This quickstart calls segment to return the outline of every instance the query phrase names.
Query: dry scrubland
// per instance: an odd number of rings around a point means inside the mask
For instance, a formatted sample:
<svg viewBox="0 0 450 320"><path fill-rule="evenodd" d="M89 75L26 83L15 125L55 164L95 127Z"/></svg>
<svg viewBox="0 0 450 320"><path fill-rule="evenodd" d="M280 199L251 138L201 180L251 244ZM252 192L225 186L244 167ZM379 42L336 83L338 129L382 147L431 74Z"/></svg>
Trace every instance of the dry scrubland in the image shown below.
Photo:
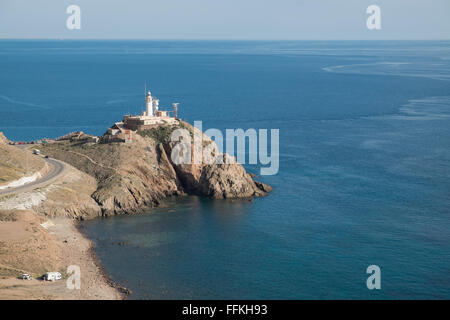
<svg viewBox="0 0 450 320"><path fill-rule="evenodd" d="M72 221L66 218L58 218L53 220L54 224L50 224L48 230L40 226L47 220L30 211L20 211L8 212L2 211L0 217L0 299L121 299L121 294L103 276L92 255L92 244L77 231ZM67 275L65 271L68 265L79 265L82 273L80 290L69 290L66 286ZM60 271L64 280L55 282L46 282L36 279L48 270ZM25 281L17 278L23 273L29 273L35 278L31 281Z"/></svg>
<svg viewBox="0 0 450 320"><path fill-rule="evenodd" d="M0 131L0 186L21 178L25 176L31 175L40 170L44 167L45 163L41 158L35 156L30 153L13 146L7 145L7 140Z"/></svg>
<svg viewBox="0 0 450 320"><path fill-rule="evenodd" d="M0 196L0 300L5 299L120 299L122 296L104 276L95 262L92 252L92 243L81 235L75 227L74 219L80 219L76 215L78 208L91 207L98 208L95 202L91 197L91 193L96 190L97 180L70 166L59 179L50 185L27 192L4 196ZM47 282L36 279L48 271L59 271L67 278L65 271L68 265L79 265L82 271L82 283L81 290L67 290L65 281ZM6 167L5 163L9 163L16 167L25 156L40 160L44 164L43 160L27 151L5 144L7 139L0 139L0 151L6 150L9 152L0 154L0 167ZM30 274L35 278L31 281L25 281L18 278L24 273ZM35 165L33 173L40 170L40 166ZM45 224L50 226L44 229Z"/></svg>
<svg viewBox="0 0 450 320"><path fill-rule="evenodd" d="M62 254L60 246L52 241L52 236L44 229L39 225L46 220L29 211L4 211L0 213L0 271L2 275L8 275L18 276L21 272L26 273L30 269L35 277L40 276L46 272L49 268L53 270L60 270L63 268L62 261Z"/></svg>

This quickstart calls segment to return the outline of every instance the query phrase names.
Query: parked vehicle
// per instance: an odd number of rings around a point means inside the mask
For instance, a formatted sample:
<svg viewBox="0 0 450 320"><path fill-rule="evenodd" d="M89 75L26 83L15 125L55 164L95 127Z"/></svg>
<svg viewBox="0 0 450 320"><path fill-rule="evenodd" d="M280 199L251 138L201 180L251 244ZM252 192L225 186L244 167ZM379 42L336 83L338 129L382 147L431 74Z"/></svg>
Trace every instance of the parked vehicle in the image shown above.
<svg viewBox="0 0 450 320"><path fill-rule="evenodd" d="M34 149L33 152L35 155L39 155L40 154L40 150L38 149Z"/></svg>
<svg viewBox="0 0 450 320"><path fill-rule="evenodd" d="M31 275L27 274L22 274L22 280L32 280L33 279Z"/></svg>
<svg viewBox="0 0 450 320"><path fill-rule="evenodd" d="M62 278L62 276L60 272L46 272L43 277L44 281L52 281L61 280Z"/></svg>

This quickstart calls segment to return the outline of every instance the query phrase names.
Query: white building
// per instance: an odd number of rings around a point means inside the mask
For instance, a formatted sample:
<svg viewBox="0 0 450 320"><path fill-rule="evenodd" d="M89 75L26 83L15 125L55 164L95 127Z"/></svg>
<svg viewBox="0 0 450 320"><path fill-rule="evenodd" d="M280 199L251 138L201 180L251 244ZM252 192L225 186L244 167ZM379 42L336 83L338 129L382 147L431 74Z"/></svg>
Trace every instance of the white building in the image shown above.
<svg viewBox="0 0 450 320"><path fill-rule="evenodd" d="M147 91L145 98L145 109L142 113L142 115L125 115L122 122L116 125L112 130L119 128L129 129L134 131L149 128L156 125L167 124L174 124L178 123L177 115L178 107L178 103L173 103L173 111L167 111L159 110L159 99L157 99L152 96L150 91ZM170 112L174 113L173 117L170 116Z"/></svg>
<svg viewBox="0 0 450 320"><path fill-rule="evenodd" d="M143 116L158 116L159 106L159 99L154 99L152 96L150 91L148 91L146 95L146 109L144 113L143 112Z"/></svg>

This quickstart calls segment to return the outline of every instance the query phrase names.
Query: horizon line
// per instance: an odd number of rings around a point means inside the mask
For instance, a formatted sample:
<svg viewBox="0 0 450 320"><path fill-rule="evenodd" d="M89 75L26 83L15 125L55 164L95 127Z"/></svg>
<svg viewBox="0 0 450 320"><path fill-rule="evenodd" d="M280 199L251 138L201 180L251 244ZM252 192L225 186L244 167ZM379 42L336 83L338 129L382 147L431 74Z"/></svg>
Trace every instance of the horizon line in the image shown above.
<svg viewBox="0 0 450 320"><path fill-rule="evenodd" d="M250 38L246 39L238 38L188 38L184 39L172 38L61 38L54 38L56 37L48 38L7 38L0 37L0 41L3 40L44 40L67 41L256 41L254 42L261 41L450 41L450 38L442 38L420 39L410 38L382 39L368 39L356 38L328 39L309 39L305 38L301 39L297 38L275 39L256 39Z"/></svg>

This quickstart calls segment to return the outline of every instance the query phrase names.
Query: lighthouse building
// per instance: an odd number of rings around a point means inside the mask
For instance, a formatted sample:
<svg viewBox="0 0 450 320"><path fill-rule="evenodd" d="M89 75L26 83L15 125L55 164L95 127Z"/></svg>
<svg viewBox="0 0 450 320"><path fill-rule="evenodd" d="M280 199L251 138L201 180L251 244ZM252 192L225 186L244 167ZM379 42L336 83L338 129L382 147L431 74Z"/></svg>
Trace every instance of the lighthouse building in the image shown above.
<svg viewBox="0 0 450 320"><path fill-rule="evenodd" d="M121 127L125 129L136 131L139 130L143 130L164 124L174 124L178 123L177 118L178 103L173 103L173 111L167 111L159 109L159 100L152 96L150 91L147 91L145 97L145 109L142 113L142 115L125 115L122 122L116 124L117 127ZM173 116L169 115L173 112Z"/></svg>

